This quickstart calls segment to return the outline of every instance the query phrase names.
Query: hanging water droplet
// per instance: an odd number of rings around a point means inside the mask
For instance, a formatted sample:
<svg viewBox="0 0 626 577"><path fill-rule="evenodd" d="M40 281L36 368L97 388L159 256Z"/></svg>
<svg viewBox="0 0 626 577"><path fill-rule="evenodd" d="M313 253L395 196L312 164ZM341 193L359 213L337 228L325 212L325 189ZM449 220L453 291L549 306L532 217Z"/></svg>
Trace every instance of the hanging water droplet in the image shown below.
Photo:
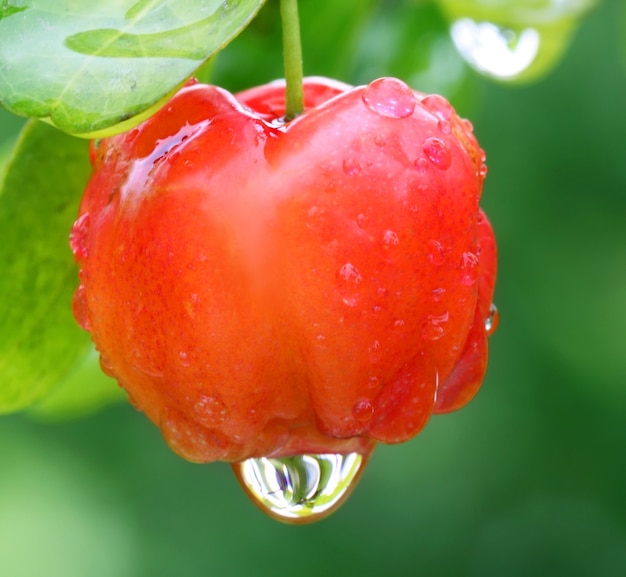
<svg viewBox="0 0 626 577"><path fill-rule="evenodd" d="M492 303L490 306L489 316L485 320L485 329L487 336L491 336L497 328L499 323L499 313L496 305Z"/></svg>
<svg viewBox="0 0 626 577"><path fill-rule="evenodd" d="M400 119L410 116L414 112L416 104L416 99L412 90L403 82L397 79L391 78L381 78L369 84L365 90L362 97L363 101L369 109L383 117Z"/></svg>
<svg viewBox="0 0 626 577"><path fill-rule="evenodd" d="M343 454L308 454L279 458L251 458L239 463L233 464L233 469L238 479L252 500L265 512L276 519L290 523L304 523L318 520L337 509L349 494L359 477L366 461L361 454L351 453L344 455Z"/></svg>
<svg viewBox="0 0 626 577"><path fill-rule="evenodd" d="M516 78L529 69L539 54L541 39L539 32L534 28L530 27L514 30L489 22L477 22L469 18L461 18L451 25L450 34L456 47L464 59L476 70L486 75L505 80L510 80Z"/></svg>
<svg viewBox="0 0 626 577"><path fill-rule="evenodd" d="M441 170L445 170L450 167L452 159L451 153L446 143L441 139L434 137L428 137L424 143L423 148L425 154L432 164Z"/></svg>

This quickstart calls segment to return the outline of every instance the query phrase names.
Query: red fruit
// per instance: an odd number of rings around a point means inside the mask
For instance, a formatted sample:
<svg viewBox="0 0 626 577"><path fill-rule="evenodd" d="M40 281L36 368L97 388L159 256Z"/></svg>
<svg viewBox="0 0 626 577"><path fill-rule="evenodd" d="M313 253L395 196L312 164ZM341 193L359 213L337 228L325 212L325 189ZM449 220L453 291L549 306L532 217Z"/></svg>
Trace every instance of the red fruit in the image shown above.
<svg viewBox="0 0 626 577"><path fill-rule="evenodd" d="M160 427L169 445L184 458L200 462L310 453L369 453L376 441L399 443L417 434L432 413L456 409L473 397L484 375L487 358L487 333L497 263L492 228L478 207L486 165L469 123L459 118L444 98L414 93L401 81L387 77L357 89L321 78L305 80L306 112L293 121L284 123L284 84L274 83L233 96L218 87L194 84L184 87L164 108L133 131L100 141L94 153L94 170L72 236L72 246L81 271L74 307L79 322L92 333L105 369L126 389L132 402Z"/></svg>

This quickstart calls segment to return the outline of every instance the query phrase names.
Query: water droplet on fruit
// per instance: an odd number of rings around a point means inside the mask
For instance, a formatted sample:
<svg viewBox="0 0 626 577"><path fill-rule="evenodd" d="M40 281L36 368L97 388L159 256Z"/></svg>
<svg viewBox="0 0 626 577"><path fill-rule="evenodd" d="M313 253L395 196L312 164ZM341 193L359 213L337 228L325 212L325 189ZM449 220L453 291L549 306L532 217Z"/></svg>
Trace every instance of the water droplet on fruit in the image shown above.
<svg viewBox="0 0 626 577"><path fill-rule="evenodd" d="M361 171L361 167L360 163L356 160L352 158L348 158L343 161L343 170L347 175L352 176L358 175Z"/></svg>
<svg viewBox="0 0 626 577"><path fill-rule="evenodd" d="M446 120L439 120L438 125L439 128L442 133L447 134L451 134L452 131L450 122Z"/></svg>
<svg viewBox="0 0 626 577"><path fill-rule="evenodd" d="M428 162L425 158L421 157L416 160L414 164L420 174L425 174L427 170L428 166Z"/></svg>
<svg viewBox="0 0 626 577"><path fill-rule="evenodd" d="M384 136L380 135L377 134L374 138L374 142L376 146L381 147L382 147L386 146L387 142Z"/></svg>
<svg viewBox="0 0 626 577"><path fill-rule="evenodd" d="M426 107L431 112L441 120L449 121L454 116L454 110L452 106L446 98L437 94L433 94L425 97L422 101L422 105Z"/></svg>
<svg viewBox="0 0 626 577"><path fill-rule="evenodd" d="M379 341L376 339L368 349L368 356L370 363L375 364L381 361L383 354L382 347Z"/></svg>
<svg viewBox="0 0 626 577"><path fill-rule="evenodd" d="M439 340L444 336L445 332L444 324L448 322L449 318L449 313L446 311L445 313L438 315L429 315L424 324L422 334L423 338L433 341Z"/></svg>
<svg viewBox="0 0 626 577"><path fill-rule="evenodd" d="M499 323L499 313L496 305L492 303L490 306L489 316L485 320L485 329L487 336L491 336L497 328Z"/></svg>
<svg viewBox="0 0 626 577"><path fill-rule="evenodd" d="M398 119L407 117L414 113L416 105L416 98L412 90L403 82L397 79L391 78L381 78L369 84L363 94L362 98L367 107L372 111L384 117Z"/></svg>
<svg viewBox="0 0 626 577"><path fill-rule="evenodd" d="M364 229L368 227L369 222L369 218L367 215L363 214L359 214L356 219L357 224L360 228Z"/></svg>
<svg viewBox="0 0 626 577"><path fill-rule="evenodd" d="M339 290L342 296L342 299L345 304L351 307L355 307L358 303L360 288L363 279L358 269L353 264L348 262L341 266L337 274L337 281Z"/></svg>
<svg viewBox="0 0 626 577"><path fill-rule="evenodd" d="M204 426L210 428L218 427L228 421L230 417L228 409L224 403L219 398L212 396L201 395L194 406L194 412L198 421Z"/></svg>
<svg viewBox="0 0 626 577"><path fill-rule="evenodd" d="M445 294L446 290L445 288L437 288L432 290L432 300L435 302L441 302Z"/></svg>
<svg viewBox="0 0 626 577"><path fill-rule="evenodd" d="M424 143L423 148L425 154L432 164L441 170L445 170L450 167L452 159L451 153L446 143L441 139L434 137L428 137Z"/></svg>
<svg viewBox="0 0 626 577"><path fill-rule="evenodd" d="M391 230L386 230L383 235L383 245L387 248L399 245L399 239L398 235L395 231Z"/></svg>
<svg viewBox="0 0 626 577"><path fill-rule="evenodd" d="M479 271L479 258L473 253L468 251L463 253L462 257L461 272L461 284L465 286L471 286L477 282Z"/></svg>
<svg viewBox="0 0 626 577"><path fill-rule="evenodd" d="M343 454L328 454L308 454L277 458L252 458L232 465L236 476L250 497L264 512L281 521L292 523L304 523L319 520L333 511L344 501L356 483L367 461L358 453Z"/></svg>
<svg viewBox="0 0 626 577"><path fill-rule="evenodd" d="M72 251L76 259L80 260L88 256L87 237L90 227L91 221L89 212L85 212L76 220L71 230L69 242Z"/></svg>
<svg viewBox="0 0 626 577"><path fill-rule="evenodd" d="M352 413L354 417L357 421L364 422L368 421L373 417L375 410L371 400L364 399L357 402L352 408Z"/></svg>
<svg viewBox="0 0 626 577"><path fill-rule="evenodd" d="M430 240L428 244L428 257L430 262L435 266L440 266L444 264L445 258L445 249L443 245L439 242L434 240Z"/></svg>
<svg viewBox="0 0 626 577"><path fill-rule="evenodd" d="M186 351L183 351L179 352L179 358L180 364L184 367L189 367L191 363L190 362L189 355Z"/></svg>
<svg viewBox="0 0 626 577"><path fill-rule="evenodd" d="M92 326L90 315L86 299L85 288L81 283L78 287L74 294L72 302L72 311L75 319L79 326L86 331L90 331Z"/></svg>
<svg viewBox="0 0 626 577"><path fill-rule="evenodd" d="M115 378L114 370L111 362L107 356L100 353L99 362L101 369L106 375L110 377Z"/></svg>
<svg viewBox="0 0 626 577"><path fill-rule="evenodd" d="M518 30L501 26L490 22L477 22L469 18L461 18L453 23L450 30L451 37L457 49L463 58L475 69L479 72L492 77L503 80L512 80L519 76L530 68L537 59L540 51L541 37L538 31L531 27L522 28Z"/></svg>

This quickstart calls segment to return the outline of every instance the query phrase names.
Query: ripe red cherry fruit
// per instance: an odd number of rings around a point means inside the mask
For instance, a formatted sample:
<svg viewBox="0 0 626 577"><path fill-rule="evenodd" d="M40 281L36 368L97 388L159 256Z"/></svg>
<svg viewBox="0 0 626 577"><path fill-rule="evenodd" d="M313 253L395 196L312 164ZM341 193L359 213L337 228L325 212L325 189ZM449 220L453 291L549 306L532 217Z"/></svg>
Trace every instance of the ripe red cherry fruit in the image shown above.
<svg viewBox="0 0 626 577"><path fill-rule="evenodd" d="M104 369L119 380L133 403L160 427L167 442L181 457L198 462L327 453L370 453L376 442L401 443L418 433L432 413L454 410L469 401L483 380L487 359L487 335L495 327L491 304L496 272L496 252L492 228L478 206L485 174L484 156L468 122L459 118L444 97L416 93L398 79L384 78L356 89L327 79L305 79L305 113L284 123L284 84L275 82L234 96L217 87L190 83L154 116L130 132L99 141L93 151L93 173L70 238L81 276L73 307L79 323L92 334Z"/></svg>

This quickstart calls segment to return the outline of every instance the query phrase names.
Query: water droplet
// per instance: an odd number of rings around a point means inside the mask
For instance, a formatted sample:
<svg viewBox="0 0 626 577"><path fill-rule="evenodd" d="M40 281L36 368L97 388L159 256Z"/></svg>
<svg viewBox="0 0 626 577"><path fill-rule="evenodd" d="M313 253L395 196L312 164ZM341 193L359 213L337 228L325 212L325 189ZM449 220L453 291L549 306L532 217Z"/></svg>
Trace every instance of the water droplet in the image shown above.
<svg viewBox="0 0 626 577"><path fill-rule="evenodd" d="M444 336L445 332L444 324L448 322L449 318L449 314L447 311L440 315L429 315L427 318L423 328L422 334L423 338L433 341L439 340Z"/></svg>
<svg viewBox="0 0 626 577"><path fill-rule="evenodd" d="M354 417L357 421L364 422L368 421L373 417L375 410L371 400L364 399L357 402L352 408L352 413Z"/></svg>
<svg viewBox="0 0 626 577"><path fill-rule="evenodd" d="M76 220L71 230L69 242L72 251L76 259L79 260L88 256L87 237L91 225L89 212L85 212Z"/></svg>
<svg viewBox="0 0 626 577"><path fill-rule="evenodd" d="M212 396L201 395L194 406L194 412L198 422L204 426L210 428L218 427L228 421L230 417L228 409L224 403L219 398Z"/></svg>
<svg viewBox="0 0 626 577"><path fill-rule="evenodd" d="M362 282L362 277L358 269L353 264L348 262L341 266L337 274L337 280L340 293L341 292L343 301L347 306L354 307L358 304L358 299Z"/></svg>
<svg viewBox="0 0 626 577"><path fill-rule="evenodd" d="M184 367L189 367L191 363L190 362L189 355L186 351L183 351L179 352L179 358L180 364Z"/></svg>
<svg viewBox="0 0 626 577"><path fill-rule="evenodd" d="M445 170L449 168L451 164L452 158L450 151L446 143L441 139L434 137L428 137L424 143L423 148L425 154L432 164L441 170Z"/></svg>
<svg viewBox="0 0 626 577"><path fill-rule="evenodd" d="M429 253L428 254L429 261L435 266L440 266L444 264L445 258L445 249L443 245L439 242L434 240L430 240L428 244Z"/></svg>
<svg viewBox="0 0 626 577"><path fill-rule="evenodd" d="M386 146L387 142L384 136L377 134L374 138L374 142L376 146L381 147L382 147Z"/></svg>
<svg viewBox="0 0 626 577"><path fill-rule="evenodd" d="M391 78L381 78L369 84L365 90L362 97L363 101L369 109L383 117L400 119L410 116L414 112L416 104L416 99L412 90L403 82L397 79Z"/></svg>
<svg viewBox="0 0 626 577"><path fill-rule="evenodd" d="M425 158L421 157L416 160L414 164L420 174L425 174L427 171L428 166L428 162Z"/></svg>
<svg viewBox="0 0 626 577"><path fill-rule="evenodd" d="M446 120L439 120L438 125L438 126L440 130L443 134L451 134L452 130L450 122Z"/></svg>
<svg viewBox="0 0 626 577"><path fill-rule="evenodd" d="M348 158L343 161L343 170L347 175L352 176L358 175L361 171L361 166L359 162L355 159L351 158Z"/></svg>
<svg viewBox="0 0 626 577"><path fill-rule="evenodd" d="M425 97L422 101L422 105L426 107L431 112L441 120L449 121L455 114L453 107L445 97L437 94L433 94Z"/></svg>
<svg viewBox="0 0 626 577"><path fill-rule="evenodd" d="M114 371L113 366L109 358L103 354L100 354L99 363L102 371L109 377L116 378Z"/></svg>
<svg viewBox="0 0 626 577"><path fill-rule="evenodd" d="M74 294L72 302L72 311L75 319L79 326L86 331L90 331L92 326L91 320L86 298L85 288L81 283L78 287Z"/></svg>
<svg viewBox="0 0 626 577"><path fill-rule="evenodd" d="M368 356L370 363L375 364L381 361L383 354L382 347L379 341L376 339L368 349Z"/></svg>
<svg viewBox="0 0 626 577"><path fill-rule="evenodd" d="M437 288L432 290L432 300L435 302L441 302L442 299L446 292L446 288Z"/></svg>
<svg viewBox="0 0 626 577"><path fill-rule="evenodd" d="M386 230L383 235L383 243L386 248L399 245L399 239L398 235L395 231L391 230Z"/></svg>
<svg viewBox="0 0 626 577"><path fill-rule="evenodd" d="M535 29L530 27L517 30L500 26L490 22L477 22L468 18L461 18L452 24L450 31L453 42L463 58L474 68L481 73L498 79L509 80L516 78L530 68L537 58L540 49L541 39L539 32Z"/></svg>
<svg viewBox="0 0 626 577"><path fill-rule="evenodd" d="M359 214L356 219L357 224L360 228L365 229L369 224L369 218L367 215L363 214Z"/></svg>
<svg viewBox="0 0 626 577"><path fill-rule="evenodd" d="M405 325L405 321L402 319L396 319L393 324L394 324L394 327L399 328L403 327Z"/></svg>
<svg viewBox="0 0 626 577"><path fill-rule="evenodd" d="M490 306L489 316L485 320L485 329L487 336L491 336L497 328L499 324L499 313L496 305L492 303Z"/></svg>
<svg viewBox="0 0 626 577"><path fill-rule="evenodd" d="M461 272L461 284L465 286L471 286L477 282L479 270L479 258L473 253L468 251L463 253L462 257Z"/></svg>
<svg viewBox="0 0 626 577"><path fill-rule="evenodd" d="M481 163L478 173L480 177L484 178L486 177L488 172L488 168L486 164L484 162L482 163Z"/></svg>
<svg viewBox="0 0 626 577"><path fill-rule="evenodd" d="M367 461L358 453L343 454L308 454L279 458L252 458L242 462L233 464L233 469L238 479L250 497L264 512L281 521L292 523L305 523L318 520L336 510L349 494L356 483Z"/></svg>

